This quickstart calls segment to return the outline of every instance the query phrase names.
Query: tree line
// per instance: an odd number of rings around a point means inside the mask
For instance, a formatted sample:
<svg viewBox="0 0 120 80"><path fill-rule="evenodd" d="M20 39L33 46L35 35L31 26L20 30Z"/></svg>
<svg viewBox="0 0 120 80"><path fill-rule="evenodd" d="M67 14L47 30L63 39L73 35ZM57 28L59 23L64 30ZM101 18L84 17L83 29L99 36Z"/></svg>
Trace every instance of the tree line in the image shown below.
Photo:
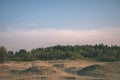
<svg viewBox="0 0 120 80"><path fill-rule="evenodd" d="M8 50L4 47L0 47L0 63L4 62L5 61L24 61L41 60L64 60L69 59L67 60L83 59L93 60L102 61L116 61L120 60L120 47L115 45L113 46L109 46L101 44L95 45L80 45L70 46L72 45L63 46L59 45L50 47L42 48L38 48L30 50L32 51L27 51L24 49L20 49L20 50L15 52L11 51L6 51Z"/></svg>

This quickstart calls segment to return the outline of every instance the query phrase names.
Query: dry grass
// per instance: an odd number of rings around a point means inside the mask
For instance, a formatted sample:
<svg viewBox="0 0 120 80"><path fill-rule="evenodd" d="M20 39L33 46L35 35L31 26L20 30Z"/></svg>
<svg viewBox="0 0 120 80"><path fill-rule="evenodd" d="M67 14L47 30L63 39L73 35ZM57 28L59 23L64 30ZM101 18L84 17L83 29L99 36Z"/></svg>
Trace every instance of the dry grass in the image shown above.
<svg viewBox="0 0 120 80"><path fill-rule="evenodd" d="M109 63L102 62L88 61L78 60L74 61L70 60L58 60L56 61L37 61L21 62L17 62L13 61L7 62L3 64L0 64L0 80L119 80L120 78L120 62L107 62ZM76 73L80 70L82 70L84 73L87 67L88 70L86 71L89 71L88 67L93 66L93 65L97 65L101 66L101 68L96 68L91 70L91 74L92 72L96 72L99 76L99 73L103 73L105 77L97 77L85 75L80 75ZM18 71L18 73L13 74L12 71ZM102 68L102 71L101 69Z"/></svg>

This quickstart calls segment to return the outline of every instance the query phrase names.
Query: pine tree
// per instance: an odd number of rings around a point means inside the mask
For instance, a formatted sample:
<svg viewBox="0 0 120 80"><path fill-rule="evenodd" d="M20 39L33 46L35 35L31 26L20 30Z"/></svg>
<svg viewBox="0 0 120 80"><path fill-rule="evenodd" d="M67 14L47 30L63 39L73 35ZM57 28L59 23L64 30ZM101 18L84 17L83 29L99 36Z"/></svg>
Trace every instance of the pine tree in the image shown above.
<svg viewBox="0 0 120 80"><path fill-rule="evenodd" d="M3 46L1 47L0 48L0 63L4 63L2 62L6 61L7 55L7 51Z"/></svg>

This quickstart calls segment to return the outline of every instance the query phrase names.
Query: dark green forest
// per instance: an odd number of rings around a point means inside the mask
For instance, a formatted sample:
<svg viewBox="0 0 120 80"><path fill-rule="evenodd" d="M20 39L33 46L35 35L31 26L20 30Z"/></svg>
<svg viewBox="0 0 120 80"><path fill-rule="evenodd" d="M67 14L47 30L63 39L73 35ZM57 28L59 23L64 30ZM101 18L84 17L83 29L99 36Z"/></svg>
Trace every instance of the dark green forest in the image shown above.
<svg viewBox="0 0 120 80"><path fill-rule="evenodd" d="M50 47L43 48L39 48L33 49L30 51L28 51L24 49L20 49L20 50L15 52L11 51L7 51L7 50L4 46L0 47L0 63L1 63L5 61L24 61L41 60L74 60L79 59L84 60L88 60L105 61L116 61L120 60L120 46L115 46L117 45L111 46L109 46L101 44L97 44L95 45L77 45L73 46L69 45L65 46L58 45Z"/></svg>

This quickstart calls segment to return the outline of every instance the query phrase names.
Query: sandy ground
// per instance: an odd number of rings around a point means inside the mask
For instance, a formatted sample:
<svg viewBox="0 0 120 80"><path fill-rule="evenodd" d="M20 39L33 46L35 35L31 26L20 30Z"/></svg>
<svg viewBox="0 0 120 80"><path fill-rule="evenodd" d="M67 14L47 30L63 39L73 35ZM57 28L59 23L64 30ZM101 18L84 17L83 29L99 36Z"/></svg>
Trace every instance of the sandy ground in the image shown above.
<svg viewBox="0 0 120 80"><path fill-rule="evenodd" d="M92 61L76 60L57 60L55 61L36 61L22 62L18 62L12 61L6 62L2 64L0 64L0 80L118 80L120 79L120 75L119 73L113 74L112 73L113 78L110 78L111 73L110 75L105 75L108 77L99 77L87 76L89 75L85 76L76 74L75 70L80 70L86 67L93 65L103 65L108 63L110 62L100 62ZM16 73L13 73L14 72Z"/></svg>

